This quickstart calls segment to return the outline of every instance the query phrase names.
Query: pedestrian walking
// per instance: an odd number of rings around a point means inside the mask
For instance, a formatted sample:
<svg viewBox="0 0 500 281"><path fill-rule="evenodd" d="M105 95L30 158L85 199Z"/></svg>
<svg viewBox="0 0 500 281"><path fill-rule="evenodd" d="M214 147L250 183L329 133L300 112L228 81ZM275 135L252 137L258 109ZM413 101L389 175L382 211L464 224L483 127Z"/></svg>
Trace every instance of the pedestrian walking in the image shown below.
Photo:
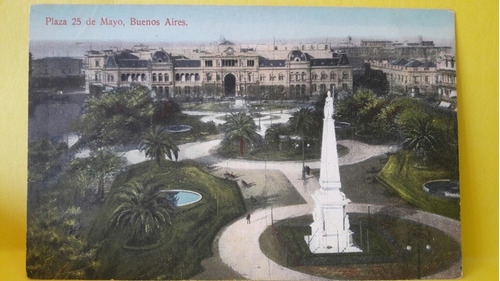
<svg viewBox="0 0 500 281"><path fill-rule="evenodd" d="M250 224L251 222L251 217L250 213L246 216L247 224Z"/></svg>

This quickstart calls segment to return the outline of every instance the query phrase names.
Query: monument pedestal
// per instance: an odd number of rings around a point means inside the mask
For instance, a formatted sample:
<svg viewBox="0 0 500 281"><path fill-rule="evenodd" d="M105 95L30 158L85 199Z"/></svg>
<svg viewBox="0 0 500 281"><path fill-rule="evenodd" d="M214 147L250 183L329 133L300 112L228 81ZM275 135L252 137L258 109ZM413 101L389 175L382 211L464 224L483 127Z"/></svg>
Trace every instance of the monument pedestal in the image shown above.
<svg viewBox="0 0 500 281"><path fill-rule="evenodd" d="M348 215L346 213L346 205L350 202L340 190L330 190L318 189L313 196L315 203L315 208L313 214L314 221L311 225L311 235L304 237L312 253L336 253L361 252L361 250L353 245L352 236Z"/></svg>

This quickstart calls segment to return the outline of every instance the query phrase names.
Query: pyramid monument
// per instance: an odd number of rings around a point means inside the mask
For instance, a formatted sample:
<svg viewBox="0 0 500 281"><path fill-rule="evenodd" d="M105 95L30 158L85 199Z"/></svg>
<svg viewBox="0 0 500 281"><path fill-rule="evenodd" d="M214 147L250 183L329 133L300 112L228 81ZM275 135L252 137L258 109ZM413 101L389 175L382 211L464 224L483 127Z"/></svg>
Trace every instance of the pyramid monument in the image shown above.
<svg viewBox="0 0 500 281"><path fill-rule="evenodd" d="M329 91L325 102L322 141L320 176L319 183L320 187L312 196L315 203L313 214L314 221L311 225L311 235L304 237L312 253L338 253L361 252L361 250L353 244L352 237L353 232L350 229L349 217L346 212L346 207L350 201L341 190L341 186L335 127L335 122L333 118L334 109L332 96Z"/></svg>

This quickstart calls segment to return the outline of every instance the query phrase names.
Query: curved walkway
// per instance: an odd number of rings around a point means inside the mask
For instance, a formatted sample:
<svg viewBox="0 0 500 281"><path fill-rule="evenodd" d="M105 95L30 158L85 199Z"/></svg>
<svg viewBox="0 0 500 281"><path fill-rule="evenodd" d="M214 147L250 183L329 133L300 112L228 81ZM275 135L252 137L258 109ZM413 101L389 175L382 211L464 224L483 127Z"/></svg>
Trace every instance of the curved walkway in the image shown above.
<svg viewBox="0 0 500 281"><path fill-rule="evenodd" d="M260 251L259 239L260 235L267 227L271 225L271 209L258 210L252 214L251 224L247 224L245 219L240 219L225 229L219 240L219 251L221 259L229 266L248 279L257 280L332 280L298 272L280 265L272 261ZM420 211L408 210L407 215L398 216L405 219L417 222L434 227L439 229L460 243L460 223L452 219ZM272 216L275 221L304 215L311 214L313 206L310 204L303 204L301 205L287 206L272 210ZM347 210L351 213L368 213L368 205L371 214L382 213L387 213L387 206L380 205L358 204L349 204ZM446 270L437 274L425 277L427 279L458 277L461 275L461 262L457 262Z"/></svg>
<svg viewBox="0 0 500 281"><path fill-rule="evenodd" d="M247 169L273 169L280 170L288 179L308 204L294 205L270 209L258 210L251 214L251 223L247 224L246 219L241 219L228 226L222 233L218 242L220 256L223 262L246 278L254 280L330 280L298 272L275 263L262 253L259 242L259 237L266 228L272 224L271 217L275 221L305 215L312 213L314 206L311 194L320 187L316 177L310 177L305 180L301 179L302 162L254 161L227 159L220 162L216 165L220 167ZM390 205L362 204L350 203L347 208L347 212L354 213L383 213L434 227L442 231L461 244L461 227L459 221L433 214L416 210L403 209ZM339 143L349 148L350 153L346 156L339 159L340 165L347 165L357 163L378 155L395 151L398 147L386 146L374 146L351 140L339 141ZM449 268L437 274L425 277L427 279L457 277L461 276L461 260ZM319 165L319 161L307 162L307 164L314 168Z"/></svg>

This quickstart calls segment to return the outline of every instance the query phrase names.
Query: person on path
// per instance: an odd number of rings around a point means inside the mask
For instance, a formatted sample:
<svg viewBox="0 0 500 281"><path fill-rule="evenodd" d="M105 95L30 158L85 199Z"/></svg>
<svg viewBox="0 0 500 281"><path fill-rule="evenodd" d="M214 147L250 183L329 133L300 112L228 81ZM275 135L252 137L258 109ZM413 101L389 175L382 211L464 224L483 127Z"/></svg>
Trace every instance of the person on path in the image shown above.
<svg viewBox="0 0 500 281"><path fill-rule="evenodd" d="M251 217L250 213L246 216L247 224L250 224L251 222Z"/></svg>

